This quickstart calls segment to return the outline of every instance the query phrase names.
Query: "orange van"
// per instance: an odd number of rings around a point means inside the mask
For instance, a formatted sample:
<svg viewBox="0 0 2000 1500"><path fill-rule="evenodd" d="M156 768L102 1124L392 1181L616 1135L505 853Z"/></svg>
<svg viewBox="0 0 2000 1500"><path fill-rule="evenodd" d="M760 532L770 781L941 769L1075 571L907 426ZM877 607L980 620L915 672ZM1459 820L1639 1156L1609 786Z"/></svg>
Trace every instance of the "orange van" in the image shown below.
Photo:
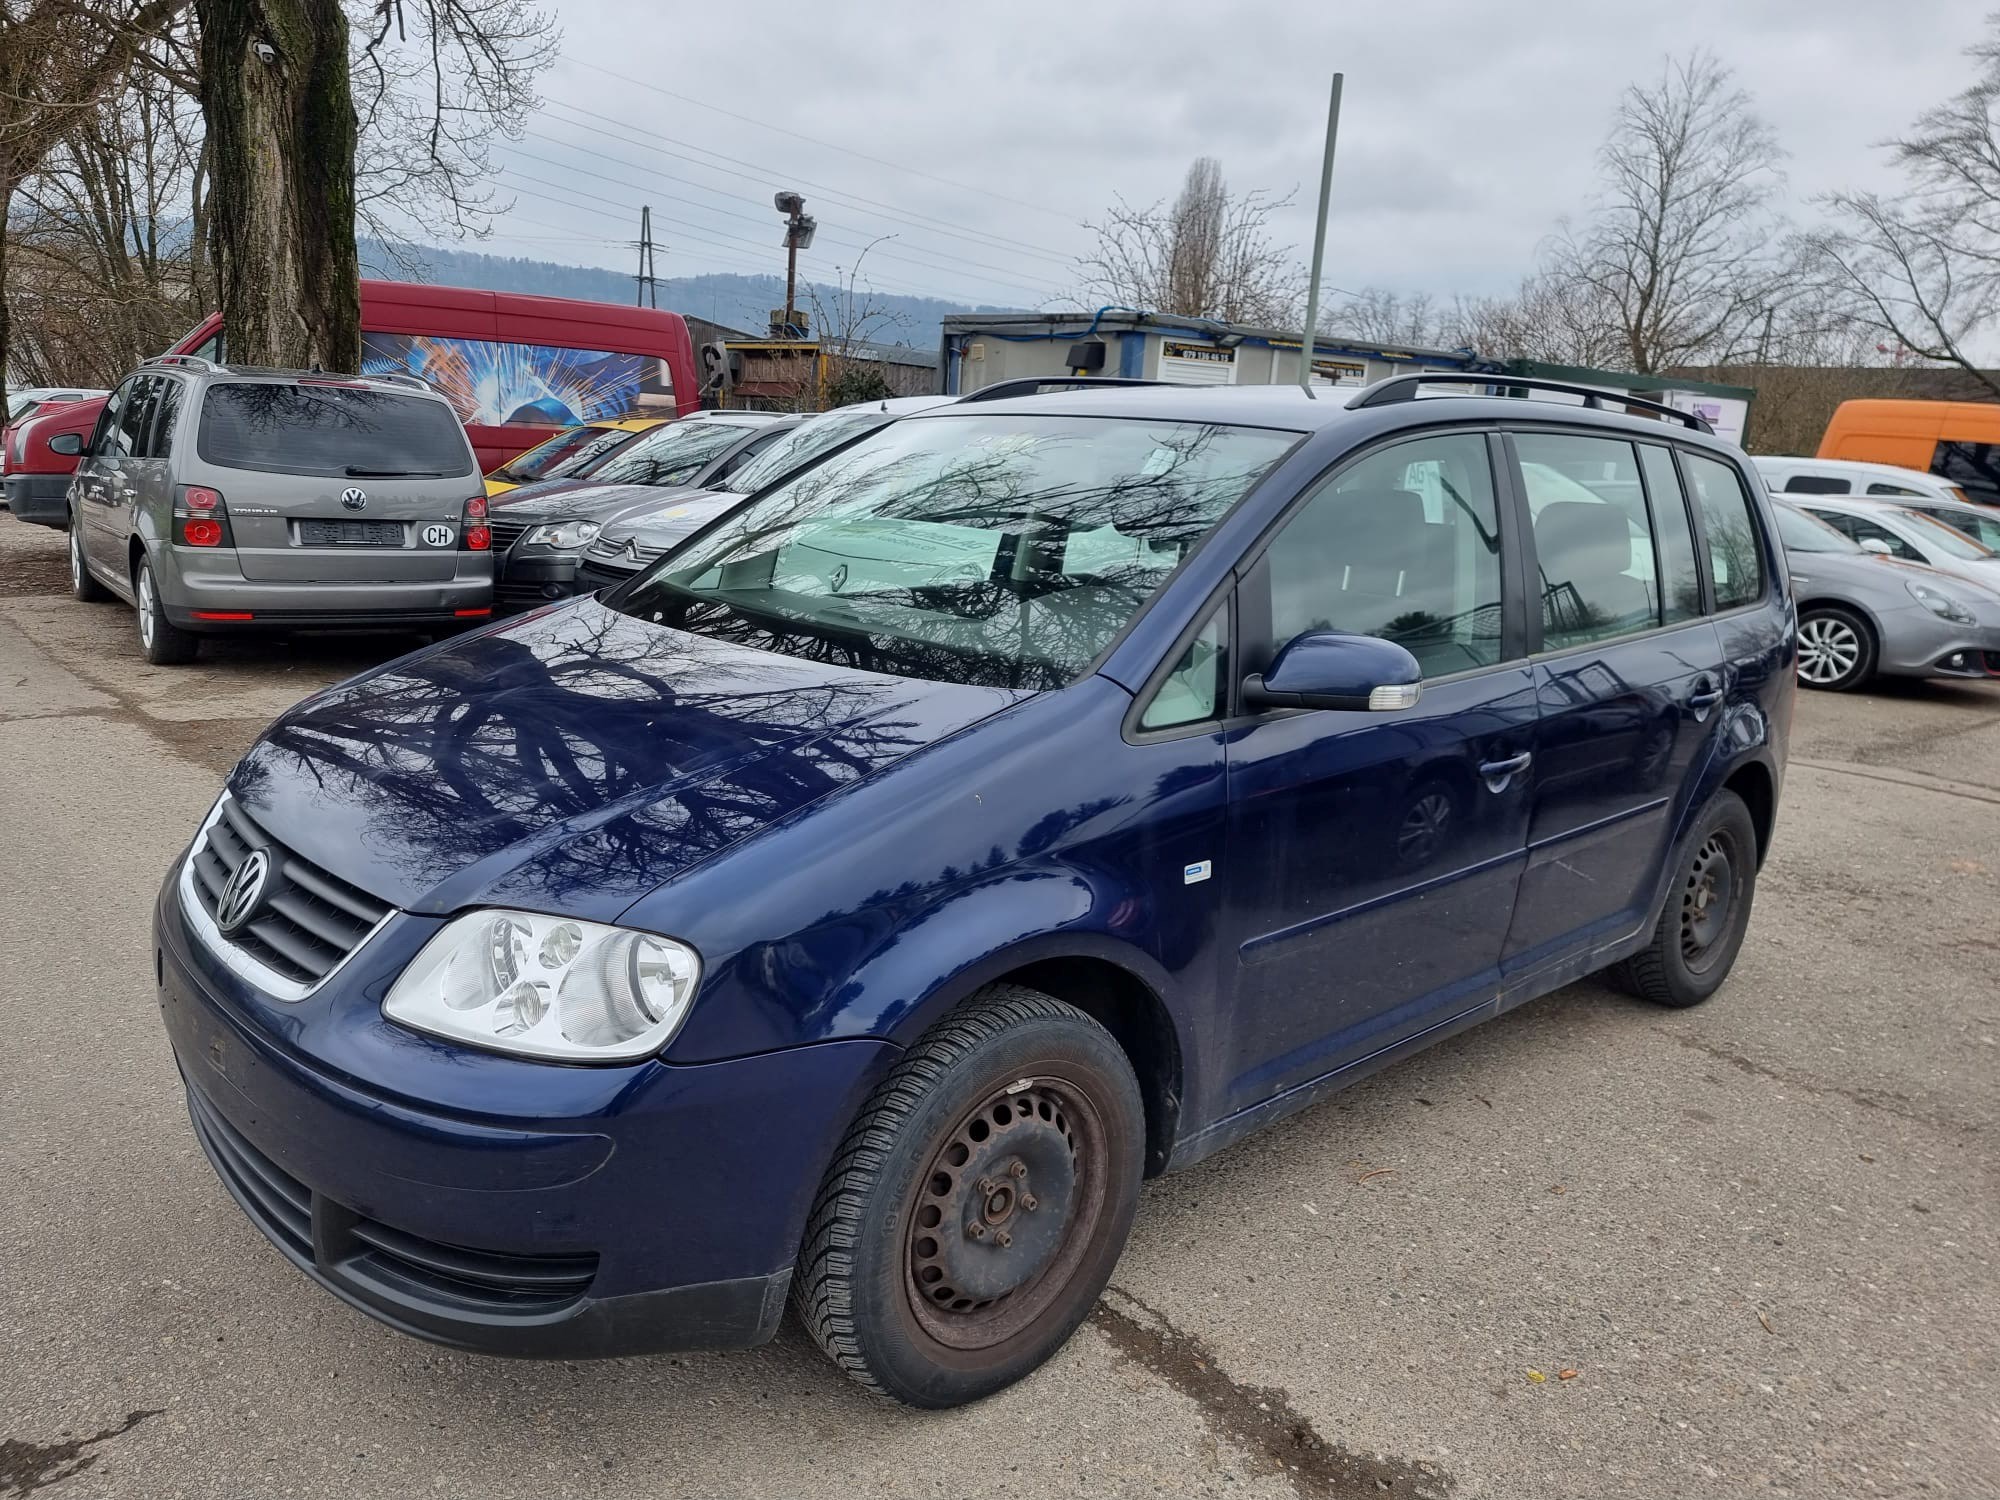
<svg viewBox="0 0 2000 1500"><path fill-rule="evenodd" d="M1819 444L1816 457L1878 462L1931 473L1963 488L1973 500L2000 504L2000 404L1906 399L1856 399L1839 404Z"/></svg>

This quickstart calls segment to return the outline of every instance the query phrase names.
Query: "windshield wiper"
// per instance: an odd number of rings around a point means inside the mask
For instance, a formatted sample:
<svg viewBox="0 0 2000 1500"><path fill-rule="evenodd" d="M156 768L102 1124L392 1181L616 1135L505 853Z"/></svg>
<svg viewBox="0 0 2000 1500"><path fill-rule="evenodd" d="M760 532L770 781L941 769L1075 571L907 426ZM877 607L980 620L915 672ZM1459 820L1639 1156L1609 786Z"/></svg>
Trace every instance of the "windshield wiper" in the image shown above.
<svg viewBox="0 0 2000 1500"><path fill-rule="evenodd" d="M437 471L398 469L378 469L355 465L347 465L343 473L348 477L390 477L394 478L445 477L445 471Z"/></svg>

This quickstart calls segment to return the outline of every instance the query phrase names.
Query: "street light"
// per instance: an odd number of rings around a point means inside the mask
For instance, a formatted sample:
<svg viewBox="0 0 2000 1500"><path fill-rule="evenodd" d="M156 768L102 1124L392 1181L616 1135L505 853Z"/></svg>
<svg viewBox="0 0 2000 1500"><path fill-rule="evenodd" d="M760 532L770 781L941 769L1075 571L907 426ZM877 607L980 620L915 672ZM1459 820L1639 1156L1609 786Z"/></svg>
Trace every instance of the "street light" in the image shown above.
<svg viewBox="0 0 2000 1500"><path fill-rule="evenodd" d="M786 220L784 244L788 252L786 298L783 319L784 337L798 336L799 325L795 307L796 263L798 251L811 247L817 219L803 213L804 201L801 195L791 190L781 190L774 195L774 205Z"/></svg>

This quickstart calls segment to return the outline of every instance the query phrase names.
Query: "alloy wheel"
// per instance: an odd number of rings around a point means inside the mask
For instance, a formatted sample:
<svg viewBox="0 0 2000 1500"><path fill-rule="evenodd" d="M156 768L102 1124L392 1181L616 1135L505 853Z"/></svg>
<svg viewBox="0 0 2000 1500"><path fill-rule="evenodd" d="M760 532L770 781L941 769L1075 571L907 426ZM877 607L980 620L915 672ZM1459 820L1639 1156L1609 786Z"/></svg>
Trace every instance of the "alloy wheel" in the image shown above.
<svg viewBox="0 0 2000 1500"><path fill-rule="evenodd" d="M155 628L154 611L154 592L150 568L142 566L138 574L136 591L137 601L138 627L142 643L149 651L154 643Z"/></svg>
<svg viewBox="0 0 2000 1500"><path fill-rule="evenodd" d="M1820 616L1806 620L1800 627L1798 672L1803 679L1815 685L1827 686L1843 681L1856 670L1863 652L1863 645L1858 633L1850 623L1833 616Z"/></svg>
<svg viewBox="0 0 2000 1500"><path fill-rule="evenodd" d="M81 594L84 584L85 570L80 539L77 533L77 524L72 520L69 536L69 560L73 592Z"/></svg>

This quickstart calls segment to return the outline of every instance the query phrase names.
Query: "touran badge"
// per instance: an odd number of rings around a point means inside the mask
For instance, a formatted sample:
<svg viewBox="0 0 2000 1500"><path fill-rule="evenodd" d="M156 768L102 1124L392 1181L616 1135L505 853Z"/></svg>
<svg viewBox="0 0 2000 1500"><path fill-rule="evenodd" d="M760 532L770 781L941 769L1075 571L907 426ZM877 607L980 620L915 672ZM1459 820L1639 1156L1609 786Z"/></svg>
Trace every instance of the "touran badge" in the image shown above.
<svg viewBox="0 0 2000 1500"><path fill-rule="evenodd" d="M270 859L263 850L252 850L230 877L218 898L216 916L218 928L225 934L232 933L245 924L259 909L270 872Z"/></svg>
<svg viewBox="0 0 2000 1500"><path fill-rule="evenodd" d="M342 505L351 510L358 511L364 509L367 503L367 497L365 491L358 487L350 487L343 490L340 497Z"/></svg>

